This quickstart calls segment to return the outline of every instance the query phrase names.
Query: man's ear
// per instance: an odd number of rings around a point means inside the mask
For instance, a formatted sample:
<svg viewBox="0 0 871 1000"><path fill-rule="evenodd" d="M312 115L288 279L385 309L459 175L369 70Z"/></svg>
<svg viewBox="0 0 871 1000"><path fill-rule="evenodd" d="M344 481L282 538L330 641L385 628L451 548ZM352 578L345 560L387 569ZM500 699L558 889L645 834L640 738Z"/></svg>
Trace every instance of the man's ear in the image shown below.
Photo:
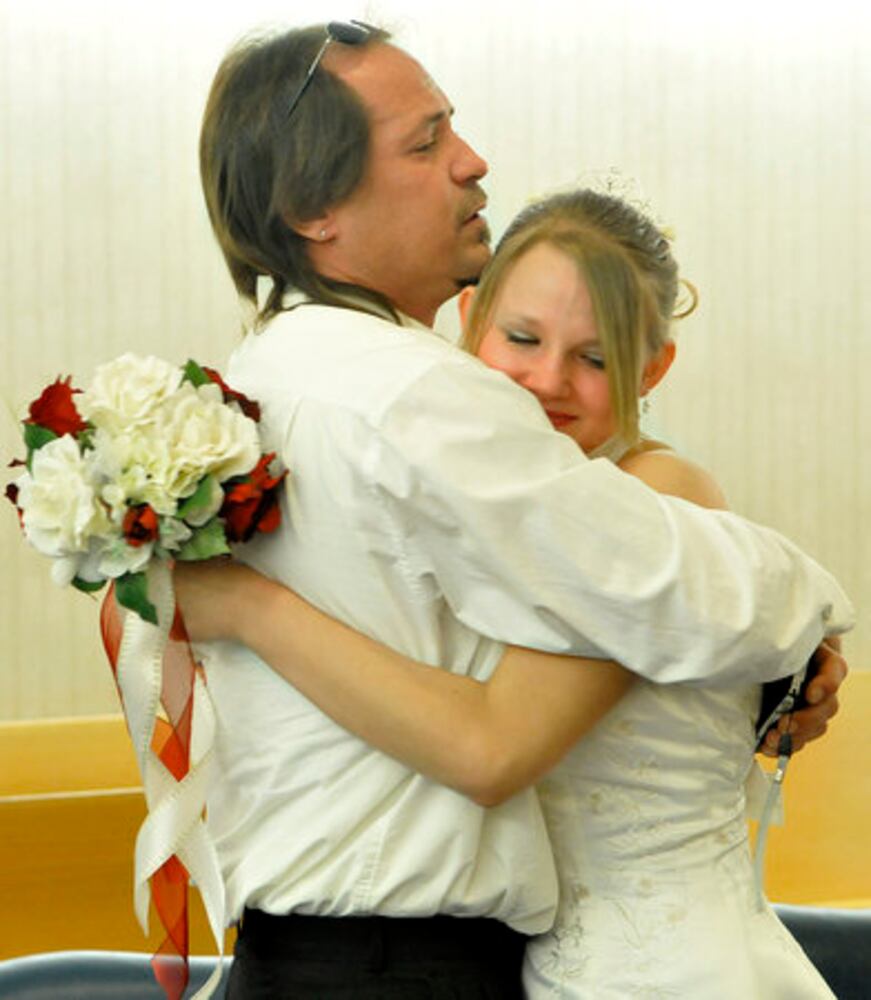
<svg viewBox="0 0 871 1000"><path fill-rule="evenodd" d="M329 212L313 219L302 222L295 221L288 217L284 217L285 224L292 230L304 238L316 243L324 243L336 237L336 223L333 214Z"/></svg>
<svg viewBox="0 0 871 1000"><path fill-rule="evenodd" d="M645 396L663 379L674 361L676 350L674 340L667 340L657 354L646 363L643 369L640 390L640 395Z"/></svg>
<svg viewBox="0 0 871 1000"><path fill-rule="evenodd" d="M475 287L470 285L464 287L460 292L457 300L457 304L460 316L461 327L465 328L468 321L469 315L475 294Z"/></svg>

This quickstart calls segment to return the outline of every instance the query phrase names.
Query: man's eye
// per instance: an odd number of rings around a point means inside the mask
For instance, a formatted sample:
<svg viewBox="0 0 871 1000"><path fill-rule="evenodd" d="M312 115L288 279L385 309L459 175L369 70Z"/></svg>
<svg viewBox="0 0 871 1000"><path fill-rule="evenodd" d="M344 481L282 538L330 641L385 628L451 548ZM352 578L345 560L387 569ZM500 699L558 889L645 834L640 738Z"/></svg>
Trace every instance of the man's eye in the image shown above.
<svg viewBox="0 0 871 1000"><path fill-rule="evenodd" d="M426 142L415 146L412 151L415 153L427 153L431 151L436 147L437 141L434 137Z"/></svg>

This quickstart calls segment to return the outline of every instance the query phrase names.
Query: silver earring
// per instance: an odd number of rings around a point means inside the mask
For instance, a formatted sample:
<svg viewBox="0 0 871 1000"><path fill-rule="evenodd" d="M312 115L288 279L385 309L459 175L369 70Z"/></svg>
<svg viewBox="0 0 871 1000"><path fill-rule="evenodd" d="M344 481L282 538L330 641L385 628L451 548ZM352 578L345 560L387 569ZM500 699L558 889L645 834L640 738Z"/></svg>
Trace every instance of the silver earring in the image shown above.
<svg viewBox="0 0 871 1000"><path fill-rule="evenodd" d="M319 233L319 239L322 241L326 239L327 237L327 232L325 228L322 228Z"/></svg>

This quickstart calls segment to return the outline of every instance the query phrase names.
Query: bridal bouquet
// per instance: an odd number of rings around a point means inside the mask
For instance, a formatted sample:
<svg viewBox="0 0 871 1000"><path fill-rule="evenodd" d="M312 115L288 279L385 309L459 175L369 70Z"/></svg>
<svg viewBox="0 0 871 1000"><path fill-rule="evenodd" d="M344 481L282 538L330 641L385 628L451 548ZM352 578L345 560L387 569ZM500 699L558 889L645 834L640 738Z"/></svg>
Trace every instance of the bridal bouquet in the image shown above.
<svg viewBox="0 0 871 1000"><path fill-rule="evenodd" d="M188 983L188 882L195 880L220 952L224 946L224 890L217 855L202 822L214 746L215 718L203 673L196 663L173 595L172 561L204 559L229 552L229 545L275 529L280 519L277 492L284 474L271 474L272 454L263 454L258 439L259 406L227 386L215 371L190 361L181 369L157 358L127 354L98 368L90 385L81 391L59 376L31 405L22 426L27 460L12 463L25 469L5 492L17 509L23 533L33 547L53 560L52 575L56 582L90 592L112 583L101 612L102 637L114 674L142 777L149 812L138 834L135 851L134 907L145 932L152 903L167 934L153 961L155 975L171 1000L181 998ZM196 997L209 997L220 977L221 964Z"/></svg>
<svg viewBox="0 0 871 1000"><path fill-rule="evenodd" d="M157 625L156 610L147 593L146 568L153 559L198 560L229 552L229 544L275 528L279 519L276 491L281 477L271 477L268 466L274 455L261 455L257 427L259 407L225 385L217 372L190 361L181 369L157 358L127 354L98 368L87 390L72 389L70 378L56 380L32 403L23 425L27 469L6 491L18 508L24 535L34 548L53 559L52 576L56 582L92 592L114 579L117 602Z"/></svg>

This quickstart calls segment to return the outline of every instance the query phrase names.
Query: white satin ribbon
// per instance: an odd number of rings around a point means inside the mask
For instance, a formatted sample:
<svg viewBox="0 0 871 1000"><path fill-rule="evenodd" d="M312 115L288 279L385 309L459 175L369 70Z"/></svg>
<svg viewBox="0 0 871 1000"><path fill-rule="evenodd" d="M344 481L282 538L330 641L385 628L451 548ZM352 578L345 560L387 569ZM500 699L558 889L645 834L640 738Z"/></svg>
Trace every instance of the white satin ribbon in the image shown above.
<svg viewBox="0 0 871 1000"><path fill-rule="evenodd" d="M214 752L215 715L210 696L199 674L195 674L191 726L190 767L182 781L177 781L151 748L162 683L163 657L176 608L170 569L165 562L156 560L148 566L148 594L157 611L158 623L156 627L130 612L125 616L117 666L117 679L128 724L143 781L148 814L138 834L135 849L134 882L134 908L142 929L147 935L150 897L149 878L175 853L199 890L219 954L218 966L192 1000L207 1000L216 988L222 972L225 907L224 886L217 855L203 819Z"/></svg>

